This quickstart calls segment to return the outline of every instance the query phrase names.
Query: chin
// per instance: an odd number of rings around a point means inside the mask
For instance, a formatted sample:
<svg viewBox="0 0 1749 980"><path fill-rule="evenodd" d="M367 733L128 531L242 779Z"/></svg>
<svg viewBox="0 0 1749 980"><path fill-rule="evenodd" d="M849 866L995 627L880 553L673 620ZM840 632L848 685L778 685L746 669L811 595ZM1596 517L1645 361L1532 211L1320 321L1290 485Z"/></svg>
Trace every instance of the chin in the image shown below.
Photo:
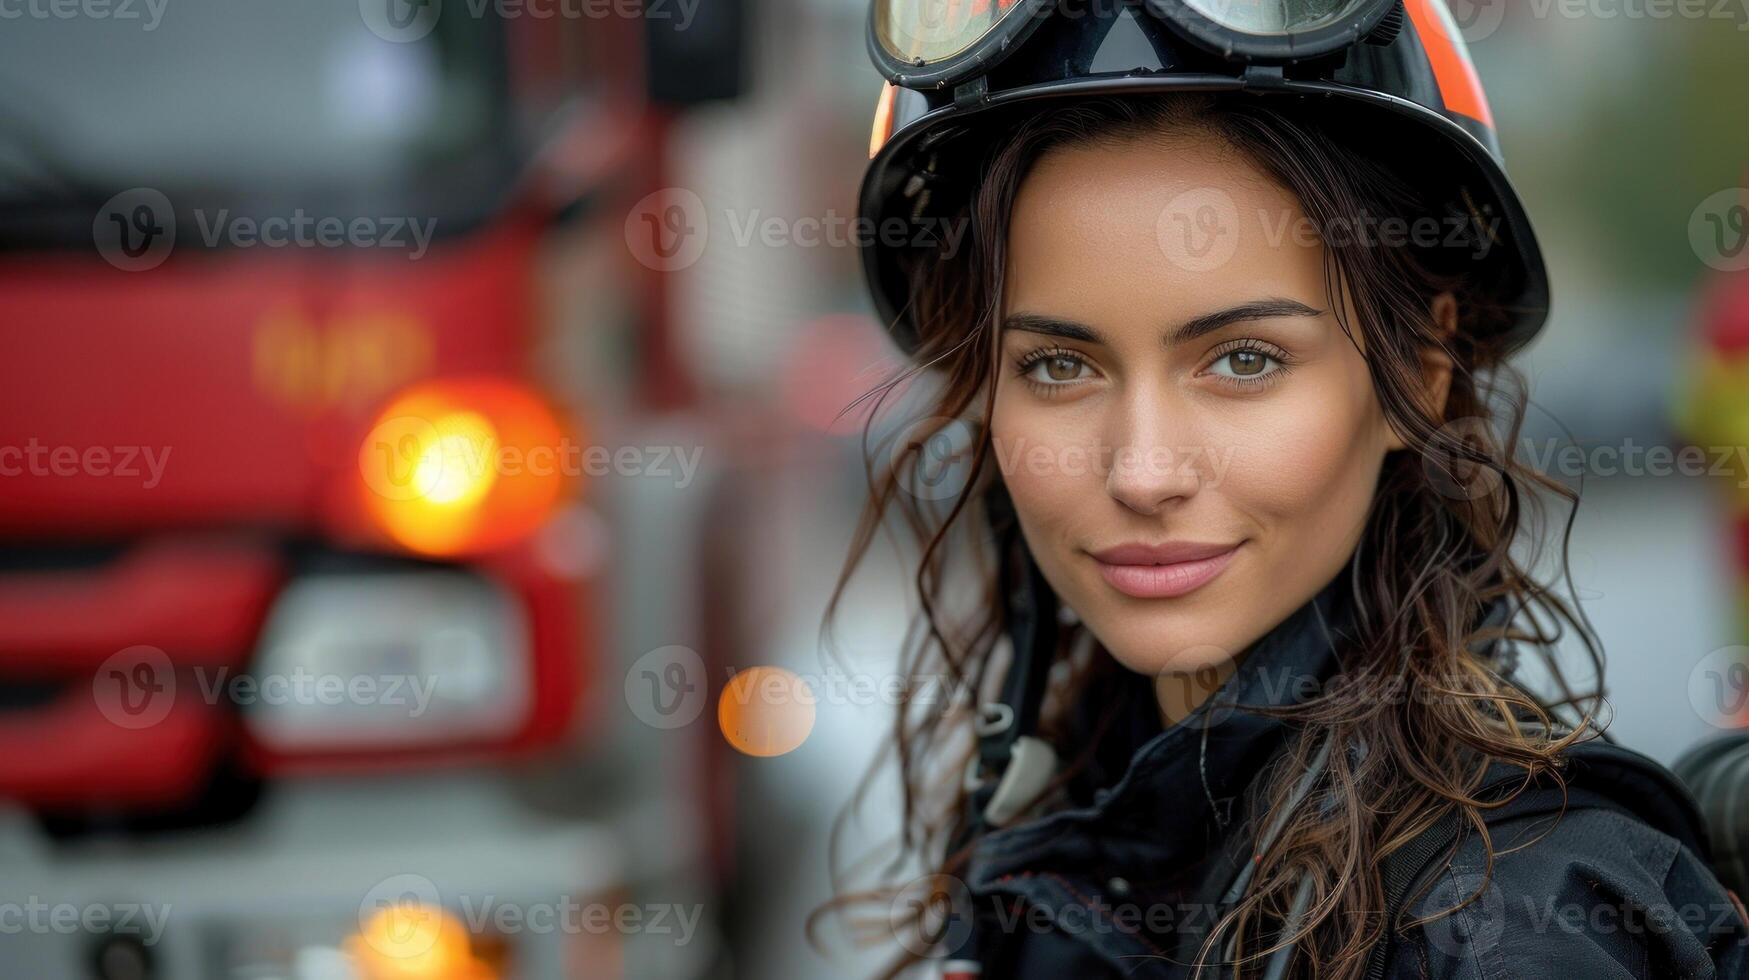
<svg viewBox="0 0 1749 980"><path fill-rule="evenodd" d="M1084 623L1103 647L1119 663L1133 672L1155 676L1172 673L1192 673L1217 670L1234 659L1247 644L1230 630L1217 628L1224 618L1220 609L1108 609L1083 617Z"/></svg>

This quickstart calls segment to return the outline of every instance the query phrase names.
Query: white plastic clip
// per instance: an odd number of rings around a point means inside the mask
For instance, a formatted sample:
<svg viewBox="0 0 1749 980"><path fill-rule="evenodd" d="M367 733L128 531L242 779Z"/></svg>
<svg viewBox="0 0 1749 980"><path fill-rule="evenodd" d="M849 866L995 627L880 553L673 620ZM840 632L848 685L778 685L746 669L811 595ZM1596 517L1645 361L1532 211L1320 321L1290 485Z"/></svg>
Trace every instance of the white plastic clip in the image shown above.
<svg viewBox="0 0 1749 980"><path fill-rule="evenodd" d="M1056 772L1058 756L1048 742L1033 736L1021 736L1012 744L1010 757L984 813L987 824L994 827L1004 826L1039 797Z"/></svg>
<svg viewBox="0 0 1749 980"><path fill-rule="evenodd" d="M1050 744L1035 736L1019 736L1011 746L1008 760L1000 774L995 788L983 812L983 820L987 827L998 828L1007 824L1040 796L1057 770L1058 757ZM985 710L992 715L981 728L988 726L1003 729L1012 723L1012 711L1005 705L988 705ZM976 755L969 761L964 783L967 793L974 791L980 784L979 759Z"/></svg>

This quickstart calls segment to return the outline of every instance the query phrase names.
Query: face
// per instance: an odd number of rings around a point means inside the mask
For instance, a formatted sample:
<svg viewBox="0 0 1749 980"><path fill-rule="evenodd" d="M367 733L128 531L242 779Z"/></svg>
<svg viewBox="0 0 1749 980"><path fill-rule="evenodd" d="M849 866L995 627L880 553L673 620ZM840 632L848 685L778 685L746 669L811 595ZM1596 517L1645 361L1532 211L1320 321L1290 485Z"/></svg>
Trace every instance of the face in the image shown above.
<svg viewBox="0 0 1749 980"><path fill-rule="evenodd" d="M1021 185L1013 210L992 433L996 457L1029 547L1050 584L1119 662L1159 678L1230 674L1233 658L1310 598L1340 570L1355 549L1386 452L1401 446L1376 400L1363 355L1329 308L1322 246L1308 233L1298 201L1218 138L1186 135L1071 147L1048 152Z"/></svg>

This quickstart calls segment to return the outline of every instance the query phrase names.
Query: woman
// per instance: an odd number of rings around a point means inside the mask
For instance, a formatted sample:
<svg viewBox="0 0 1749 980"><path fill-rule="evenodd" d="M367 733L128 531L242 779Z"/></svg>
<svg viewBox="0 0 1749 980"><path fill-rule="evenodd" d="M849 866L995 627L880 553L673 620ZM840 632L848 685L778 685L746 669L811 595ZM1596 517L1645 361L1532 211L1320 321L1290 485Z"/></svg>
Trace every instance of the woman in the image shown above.
<svg viewBox="0 0 1749 980"><path fill-rule="evenodd" d="M906 3L876 3L871 49L892 81L863 209L881 235L865 255L879 306L914 363L907 395L925 406L881 464L845 579L892 510L918 535L916 588L925 614L905 667L977 697L904 706L896 730L905 794L905 853L935 870L893 901L908 964L936 956L949 976L1732 977L1749 968L1742 909L1707 868L1689 804L1661 767L1596 740L1594 697L1533 695L1513 674L1518 645L1544 649L1569 627L1597 654L1582 618L1533 576L1538 495L1568 492L1511 457L1525 399L1505 358L1540 328L1548 303L1542 263L1522 211L1494 157L1486 107L1440 6L1357 1L1308 5L1298 49L1281 56L1286 26L1155 3L1106 10L1001 3L968 24L904 19Z"/></svg>

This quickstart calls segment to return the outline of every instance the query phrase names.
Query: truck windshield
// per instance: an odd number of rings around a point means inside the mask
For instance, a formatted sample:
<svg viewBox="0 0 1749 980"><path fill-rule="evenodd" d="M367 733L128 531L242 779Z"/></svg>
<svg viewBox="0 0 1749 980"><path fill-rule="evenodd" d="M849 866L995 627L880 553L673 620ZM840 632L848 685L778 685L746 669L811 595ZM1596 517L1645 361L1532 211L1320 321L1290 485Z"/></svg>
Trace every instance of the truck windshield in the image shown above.
<svg viewBox="0 0 1749 980"><path fill-rule="evenodd" d="M0 208L40 212L57 203L87 206L93 196L136 187L155 187L182 205L283 209L306 206L341 213L384 207L477 207L507 170L501 33L489 19L471 16L465 4L416 41L391 40L366 25L358 0L109 0L102 3L8 0L0 19Z"/></svg>

